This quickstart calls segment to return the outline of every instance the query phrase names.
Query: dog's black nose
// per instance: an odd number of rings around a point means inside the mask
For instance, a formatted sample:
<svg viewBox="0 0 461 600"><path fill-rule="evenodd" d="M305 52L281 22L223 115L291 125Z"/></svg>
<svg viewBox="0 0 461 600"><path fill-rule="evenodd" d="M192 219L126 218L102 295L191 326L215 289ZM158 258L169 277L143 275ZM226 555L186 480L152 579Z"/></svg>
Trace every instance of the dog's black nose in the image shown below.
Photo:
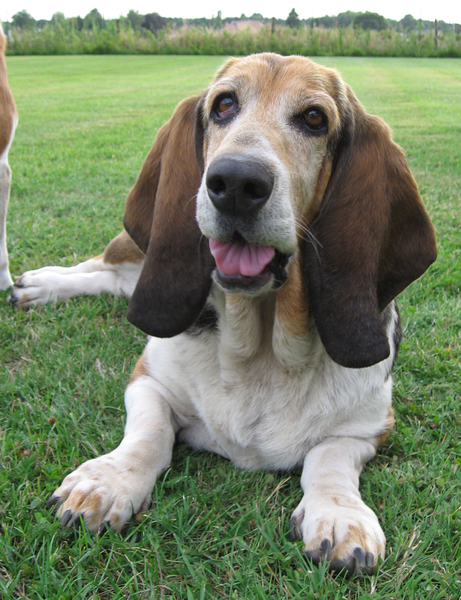
<svg viewBox="0 0 461 600"><path fill-rule="evenodd" d="M207 171L206 182L208 194L214 206L221 212L235 216L245 216L261 209L268 200L272 192L274 184L274 177L268 165L258 161L252 156L225 154L212 161Z"/></svg>

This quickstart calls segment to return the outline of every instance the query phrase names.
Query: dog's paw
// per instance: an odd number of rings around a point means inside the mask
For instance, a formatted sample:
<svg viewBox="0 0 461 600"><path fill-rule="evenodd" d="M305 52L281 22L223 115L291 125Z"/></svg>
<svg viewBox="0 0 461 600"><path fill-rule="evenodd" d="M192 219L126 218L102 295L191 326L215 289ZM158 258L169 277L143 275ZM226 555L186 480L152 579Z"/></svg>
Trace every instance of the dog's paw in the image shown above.
<svg viewBox="0 0 461 600"><path fill-rule="evenodd" d="M293 540L303 540L305 554L316 564L326 560L330 571L351 576L364 573L371 574L375 568L379 558L384 559L386 539L377 518L371 509L365 505L361 499L351 494L350 496L310 497L305 496L293 514L290 523L290 534Z"/></svg>
<svg viewBox="0 0 461 600"><path fill-rule="evenodd" d="M26 307L34 305L40 305L57 300L56 294L56 290L59 286L59 276L51 272L47 273L41 273L38 271L29 271L17 278L9 295L8 300L10 304L21 307Z"/></svg>
<svg viewBox="0 0 461 600"><path fill-rule="evenodd" d="M132 515L146 509L150 505L151 495L153 484L152 477L147 477L129 460L118 458L112 453L88 461L83 464L75 471L66 477L59 488L55 491L49 500L49 504L57 506L56 514L63 527L71 527L80 522L80 516L84 519L87 528L92 531L103 531L106 527L119 532Z"/></svg>

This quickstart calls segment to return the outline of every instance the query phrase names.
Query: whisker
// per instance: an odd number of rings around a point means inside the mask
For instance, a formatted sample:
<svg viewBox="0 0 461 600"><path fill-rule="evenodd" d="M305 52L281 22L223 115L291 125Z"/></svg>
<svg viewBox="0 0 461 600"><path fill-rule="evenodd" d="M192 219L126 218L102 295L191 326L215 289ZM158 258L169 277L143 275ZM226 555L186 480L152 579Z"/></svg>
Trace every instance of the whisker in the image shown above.
<svg viewBox="0 0 461 600"><path fill-rule="evenodd" d="M317 239L312 231L309 226L303 224L301 220L295 217L295 223L298 228L304 233L303 239L309 243L313 246L319 260L321 259L319 254L318 247L324 248L323 246Z"/></svg>
<svg viewBox="0 0 461 600"><path fill-rule="evenodd" d="M197 192L186 202L186 206L192 202L192 201L196 200L198 193L198 189Z"/></svg>

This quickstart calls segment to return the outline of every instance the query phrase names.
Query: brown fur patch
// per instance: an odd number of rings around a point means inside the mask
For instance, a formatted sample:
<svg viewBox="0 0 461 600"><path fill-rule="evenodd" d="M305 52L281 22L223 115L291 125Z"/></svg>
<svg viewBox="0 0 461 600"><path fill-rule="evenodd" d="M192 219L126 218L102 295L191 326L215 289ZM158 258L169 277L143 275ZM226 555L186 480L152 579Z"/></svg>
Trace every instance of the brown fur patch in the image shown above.
<svg viewBox="0 0 461 600"><path fill-rule="evenodd" d="M13 126L14 118L16 114L16 107L8 82L5 58L4 54L6 46L5 38L0 26L0 154L2 154L6 148L10 140Z"/></svg>
<svg viewBox="0 0 461 600"><path fill-rule="evenodd" d="M324 196L332 171L332 157L329 156L325 158L319 174L316 187L313 196L306 209L303 223L304 227L309 228L311 224L319 213L321 202ZM313 241L309 239L309 234L302 230L298 234L305 242L310 243Z"/></svg>
<svg viewBox="0 0 461 600"><path fill-rule="evenodd" d="M119 264L125 262L139 263L144 260L144 255L126 231L123 231L111 241L106 248L103 255L104 262L111 264Z"/></svg>
<svg viewBox="0 0 461 600"><path fill-rule="evenodd" d="M130 379L130 383L141 377L149 375L148 364L144 354L138 360L132 373Z"/></svg>
<svg viewBox="0 0 461 600"><path fill-rule="evenodd" d="M336 545L332 549L331 556L332 560L339 559L339 560L348 558L350 554L350 547L367 549L369 542L369 538L365 527L359 524L355 525L349 525L347 535L344 540L344 543ZM383 551L381 547L379 551Z"/></svg>
<svg viewBox="0 0 461 600"><path fill-rule="evenodd" d="M293 336L300 337L306 335L308 324L308 310L300 268L298 259L296 257L289 266L288 275L288 281L281 288L278 293L276 303L276 311L279 324L284 333Z"/></svg>
<svg viewBox="0 0 461 600"><path fill-rule="evenodd" d="M375 446L376 450L382 445L383 445L395 425L394 411L392 407L391 407L388 414L384 428L383 432L378 435L375 440Z"/></svg>
<svg viewBox="0 0 461 600"><path fill-rule="evenodd" d="M331 526L330 522L324 519L322 520L317 521L317 526L315 534L315 538L317 538L320 542L331 533Z"/></svg>
<svg viewBox="0 0 461 600"><path fill-rule="evenodd" d="M89 509L92 511L98 510L101 505L102 501L102 497L99 491L94 490L89 494L85 491L73 491L71 498L72 509L74 512L78 512L81 506L84 505L85 509Z"/></svg>

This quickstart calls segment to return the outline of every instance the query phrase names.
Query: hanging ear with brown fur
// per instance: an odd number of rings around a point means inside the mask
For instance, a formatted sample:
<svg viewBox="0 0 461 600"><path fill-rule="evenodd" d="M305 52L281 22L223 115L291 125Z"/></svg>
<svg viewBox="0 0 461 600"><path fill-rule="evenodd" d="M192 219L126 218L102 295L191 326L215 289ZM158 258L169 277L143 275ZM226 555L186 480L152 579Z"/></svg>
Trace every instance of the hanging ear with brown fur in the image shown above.
<svg viewBox="0 0 461 600"><path fill-rule="evenodd" d="M144 332L157 337L171 337L184 331L196 321L205 304L211 285L211 274L215 263L209 251L207 240L203 238L196 220L196 195L201 178L196 156L195 139L195 113L199 100L198 96L183 101L179 104L169 122L161 128L144 164L136 182L127 199L124 221L126 230L146 256L142 271L128 308L127 319Z"/></svg>
<svg viewBox="0 0 461 600"><path fill-rule="evenodd" d="M349 101L353 109L341 134L332 175L322 202L320 212L311 228L317 242L316 246L305 243L305 273L307 281L309 302L320 337L330 357L341 366L358 368L370 366L388 357L390 350L380 315L381 311L408 285L423 274L436 257L435 233L421 200L416 183L409 169L402 149L392 141L389 128L380 118L367 115L350 91Z"/></svg>

